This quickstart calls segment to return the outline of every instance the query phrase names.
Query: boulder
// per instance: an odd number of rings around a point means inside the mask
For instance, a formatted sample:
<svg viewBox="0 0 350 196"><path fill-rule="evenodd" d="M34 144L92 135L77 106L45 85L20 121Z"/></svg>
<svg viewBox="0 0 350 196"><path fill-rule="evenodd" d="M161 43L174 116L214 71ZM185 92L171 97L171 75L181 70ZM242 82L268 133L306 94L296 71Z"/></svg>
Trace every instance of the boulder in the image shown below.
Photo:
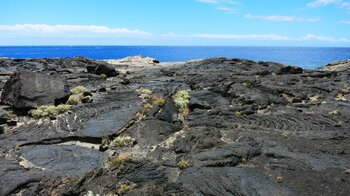
<svg viewBox="0 0 350 196"><path fill-rule="evenodd" d="M6 82L2 93L1 100L4 103L18 109L28 109L35 108L42 105L51 105L59 103L64 101L70 95L70 91L66 81L58 75L49 75L41 73L37 73L24 71L17 72Z"/></svg>
<svg viewBox="0 0 350 196"><path fill-rule="evenodd" d="M114 77L120 74L115 69L115 68L110 65L106 64L100 64L97 66L87 66L87 69L88 73L95 74L99 75L104 74L108 77Z"/></svg>

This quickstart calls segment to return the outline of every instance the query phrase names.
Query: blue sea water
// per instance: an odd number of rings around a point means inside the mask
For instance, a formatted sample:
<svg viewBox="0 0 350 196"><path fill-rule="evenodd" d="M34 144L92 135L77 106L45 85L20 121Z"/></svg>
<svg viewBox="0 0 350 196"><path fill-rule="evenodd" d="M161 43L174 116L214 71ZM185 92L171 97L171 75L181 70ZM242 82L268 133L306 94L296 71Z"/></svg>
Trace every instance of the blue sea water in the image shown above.
<svg viewBox="0 0 350 196"><path fill-rule="evenodd" d="M290 65L296 65L305 68L315 68L323 66L331 62L346 59L350 59L350 48L293 47L214 47L210 46L206 47L198 46L194 47L190 46L183 47L173 46L8 46L10 47L0 46L0 57L21 58L43 58L66 57L82 56L98 60L107 59L115 59L130 56L139 55L156 58L162 62L167 62L182 61L205 58L214 57L241 58L259 61L272 61Z"/></svg>

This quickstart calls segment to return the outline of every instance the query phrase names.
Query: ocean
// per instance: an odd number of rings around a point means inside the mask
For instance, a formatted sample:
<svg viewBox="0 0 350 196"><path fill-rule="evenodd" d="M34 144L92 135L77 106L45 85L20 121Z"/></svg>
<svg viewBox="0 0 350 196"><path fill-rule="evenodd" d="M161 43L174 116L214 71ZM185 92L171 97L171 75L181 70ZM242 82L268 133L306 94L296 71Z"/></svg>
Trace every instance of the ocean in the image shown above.
<svg viewBox="0 0 350 196"><path fill-rule="evenodd" d="M288 65L295 65L311 69L320 67L334 61L350 59L350 48L303 47L215 47L209 46L205 47L201 46L185 46L181 47L177 46L0 46L0 57L21 58L43 58L66 57L82 56L98 60L115 59L131 56L138 55L156 58L162 62L169 62L182 61L214 57L240 58L261 61L273 61Z"/></svg>

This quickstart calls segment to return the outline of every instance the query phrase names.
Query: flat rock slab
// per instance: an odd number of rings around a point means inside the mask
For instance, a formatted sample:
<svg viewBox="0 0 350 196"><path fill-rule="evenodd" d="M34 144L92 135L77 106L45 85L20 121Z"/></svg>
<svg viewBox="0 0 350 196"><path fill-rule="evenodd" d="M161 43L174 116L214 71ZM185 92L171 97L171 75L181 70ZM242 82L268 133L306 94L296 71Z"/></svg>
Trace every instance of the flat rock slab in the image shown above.
<svg viewBox="0 0 350 196"><path fill-rule="evenodd" d="M20 152L23 158L29 162L36 167L41 169L45 171L49 171L54 173L60 176L75 176L83 174L92 170L96 167L100 165L107 159L107 155L104 153L97 150L99 149L92 149L84 147L72 145L37 145L35 146L28 146L21 148Z"/></svg>
<svg viewBox="0 0 350 196"><path fill-rule="evenodd" d="M103 113L93 118L91 118L82 124L83 128L77 132L77 135L84 136L99 137L106 136L114 134L126 124L130 120L134 118L135 113L139 110L141 105L141 101L134 100L130 102L127 100L123 106L123 104L119 107Z"/></svg>

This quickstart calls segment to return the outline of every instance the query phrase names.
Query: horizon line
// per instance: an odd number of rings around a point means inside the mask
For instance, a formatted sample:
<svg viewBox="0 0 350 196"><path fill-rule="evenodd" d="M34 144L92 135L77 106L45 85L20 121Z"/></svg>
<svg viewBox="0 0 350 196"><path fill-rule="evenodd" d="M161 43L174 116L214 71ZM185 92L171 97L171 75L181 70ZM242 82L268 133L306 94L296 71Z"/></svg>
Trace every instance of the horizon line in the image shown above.
<svg viewBox="0 0 350 196"><path fill-rule="evenodd" d="M314 46L310 45L306 46L300 46L280 45L268 45L264 46L258 45L93 45L95 44L89 45L28 45L24 44L26 45L0 45L0 47L260 47L264 48L265 47L275 47L296 48L350 48L350 46Z"/></svg>

